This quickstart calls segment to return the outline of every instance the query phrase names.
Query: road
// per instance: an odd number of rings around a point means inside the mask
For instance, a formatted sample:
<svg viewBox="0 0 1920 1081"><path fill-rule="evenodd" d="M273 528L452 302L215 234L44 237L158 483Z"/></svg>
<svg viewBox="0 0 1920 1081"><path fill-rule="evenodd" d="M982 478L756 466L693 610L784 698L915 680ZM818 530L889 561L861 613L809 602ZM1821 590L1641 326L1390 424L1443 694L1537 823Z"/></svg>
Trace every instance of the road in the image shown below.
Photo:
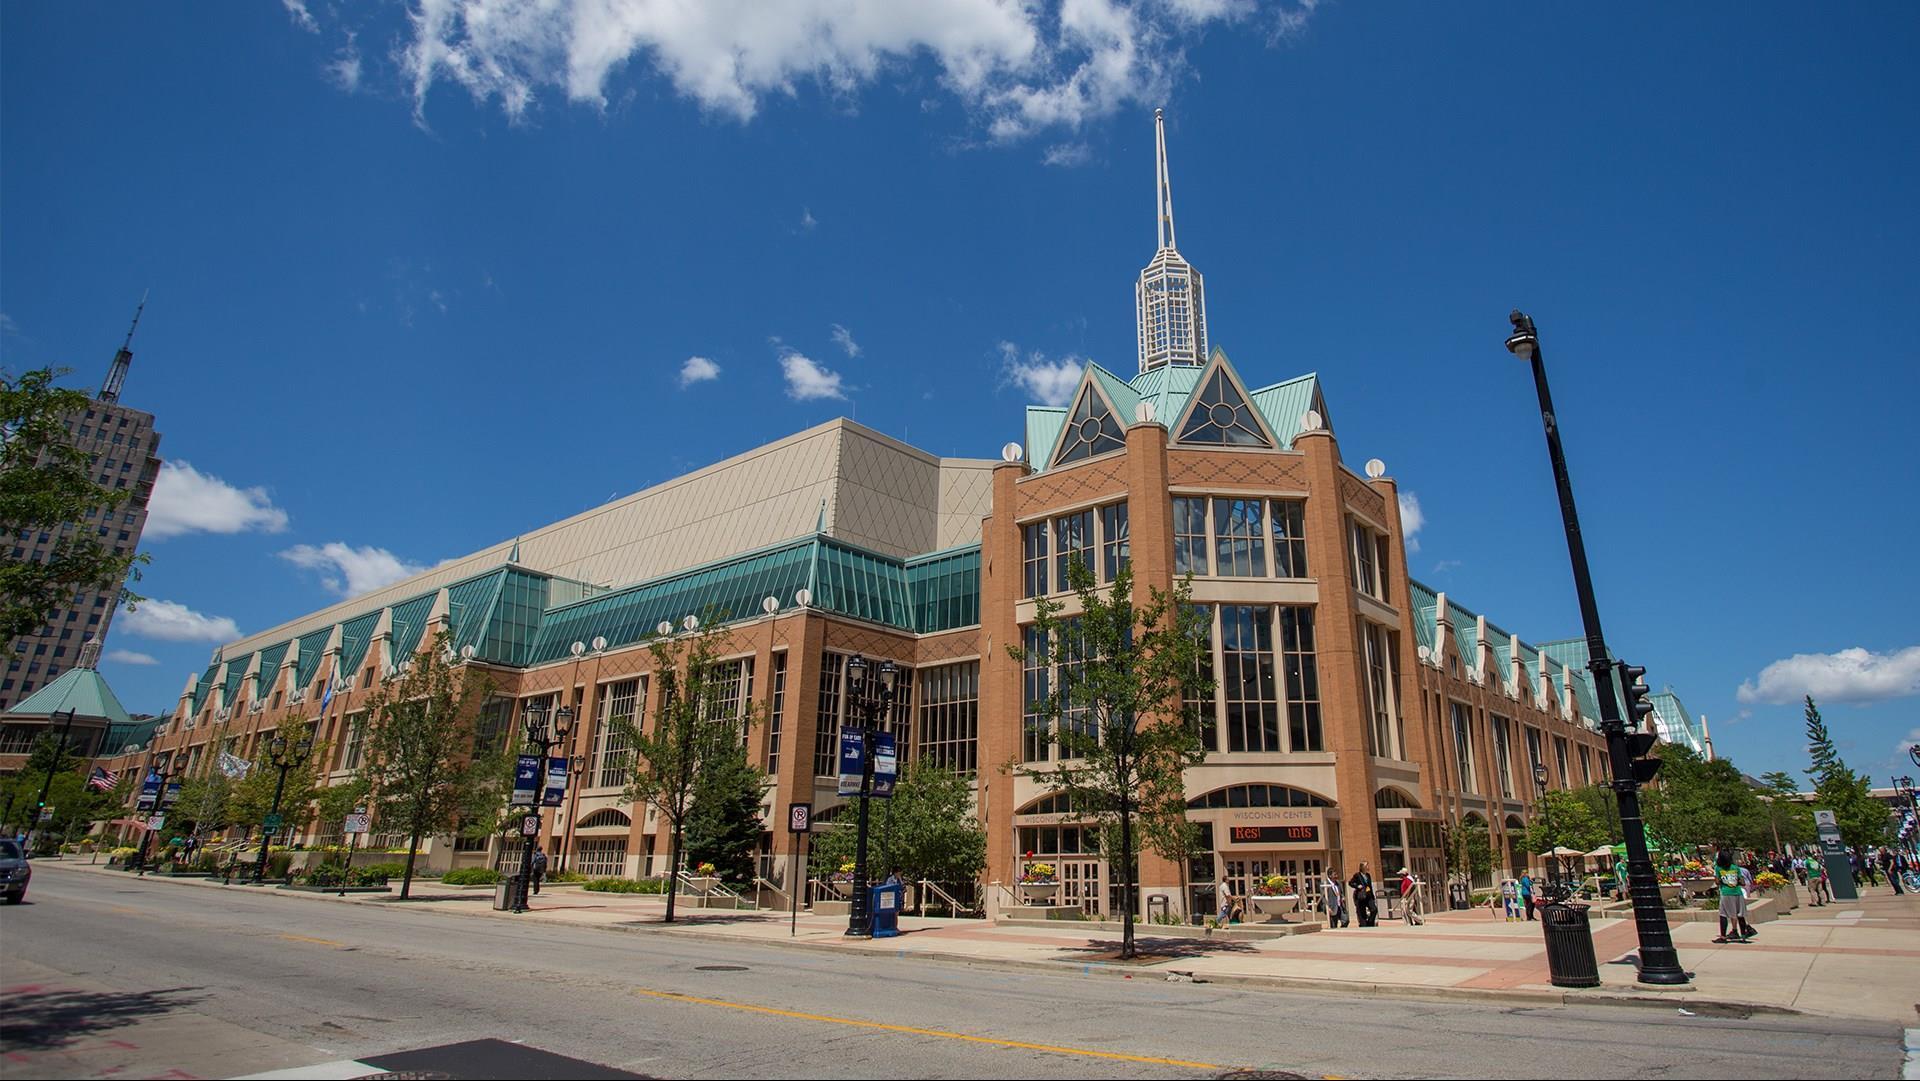
<svg viewBox="0 0 1920 1081"><path fill-rule="evenodd" d="M844 957L800 949L450 915L427 905L348 906L252 889L214 889L38 865L29 904L0 909L0 1077L230 1077L488 1038L508 1040L651 1077L1208 1077L1247 1067L1316 1076L1899 1077L1901 1030L1891 1025L1792 1016L1690 1017L1669 1006L1525 1007L1352 995L1286 993L1138 978L1024 972L925 960Z"/></svg>

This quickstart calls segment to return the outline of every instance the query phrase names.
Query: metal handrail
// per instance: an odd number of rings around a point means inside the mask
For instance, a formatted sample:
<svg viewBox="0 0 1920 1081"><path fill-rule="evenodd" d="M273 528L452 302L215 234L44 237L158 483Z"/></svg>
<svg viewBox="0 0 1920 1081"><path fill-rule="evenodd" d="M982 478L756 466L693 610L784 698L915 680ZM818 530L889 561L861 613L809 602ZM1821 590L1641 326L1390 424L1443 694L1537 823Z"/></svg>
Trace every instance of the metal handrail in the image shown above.
<svg viewBox="0 0 1920 1081"><path fill-rule="evenodd" d="M791 900L791 895L779 885L770 881L763 876L755 874L753 881L756 887L756 894L763 891L771 891L780 897L782 901L781 907L788 907ZM755 902L759 901L758 895Z"/></svg>
<svg viewBox="0 0 1920 1081"><path fill-rule="evenodd" d="M917 898L916 913L923 916L927 892L935 894L946 902L950 912L957 914L973 912L971 908L963 905L938 885L930 880L922 879L918 884L920 892Z"/></svg>

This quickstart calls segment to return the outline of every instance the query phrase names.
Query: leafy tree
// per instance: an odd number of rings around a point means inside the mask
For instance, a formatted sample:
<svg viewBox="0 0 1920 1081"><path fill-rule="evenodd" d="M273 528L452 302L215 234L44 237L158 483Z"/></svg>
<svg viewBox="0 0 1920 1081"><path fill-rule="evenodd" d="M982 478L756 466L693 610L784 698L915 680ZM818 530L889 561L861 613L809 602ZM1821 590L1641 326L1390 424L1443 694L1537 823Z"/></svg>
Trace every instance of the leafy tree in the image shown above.
<svg viewBox="0 0 1920 1081"><path fill-rule="evenodd" d="M400 674L379 684L368 697L364 761L355 776L371 797L373 813L384 830L405 834L409 839L400 897L408 899L420 842L425 836L446 832L466 820L490 821L504 800L511 770L504 752L476 750L480 708L490 692L490 682L478 671L451 663L450 637L442 630L431 647L417 654Z"/></svg>
<svg viewBox="0 0 1920 1081"><path fill-rule="evenodd" d="M232 813L235 781L216 766L204 773L186 778L182 783L180 795L175 803L175 813L193 825L193 833L197 836L215 832L236 823Z"/></svg>
<svg viewBox="0 0 1920 1081"><path fill-rule="evenodd" d="M11 557L11 545L0 549L0 642L35 631L62 602L81 591L122 589L121 599L130 610L141 598L123 589L125 581L138 578L137 565L147 563L147 555L120 554L92 529L75 527L93 512L118 506L131 493L95 482L90 457L75 445L67 426L84 413L90 400L85 393L52 385L61 372L49 368L29 371L15 379L0 371L0 536L22 536L33 531L58 534L52 550L40 558Z"/></svg>
<svg viewBox="0 0 1920 1081"><path fill-rule="evenodd" d="M1585 853L1609 842L1608 831L1586 800L1577 791L1555 790L1545 793L1540 802L1539 811L1525 829L1525 843L1529 851L1538 854L1562 847Z"/></svg>
<svg viewBox="0 0 1920 1081"><path fill-rule="evenodd" d="M755 872L754 858L763 829L760 812L761 799L768 785L766 775L750 763L744 745L736 740L725 742L703 758L694 783L685 840L689 864L714 863L717 876L726 882L749 883Z"/></svg>
<svg viewBox="0 0 1920 1081"><path fill-rule="evenodd" d="M1659 751L1662 765L1657 784L1647 789L1642 798L1643 814L1647 827L1667 842L1685 849L1698 845L1733 848L1765 847L1769 834L1765 810L1753 788L1727 757L1708 761L1685 745L1663 744Z"/></svg>
<svg viewBox="0 0 1920 1081"><path fill-rule="evenodd" d="M230 823L264 827L266 817L274 812L276 790L280 790L279 811L287 827L297 827L307 820L311 802L324 781L321 765L327 758L327 745L315 743L305 758L287 770L283 787L280 781L280 769L272 762L272 748L276 739L282 742L286 756L293 756L311 733L311 722L291 717L282 720L271 736L263 732L257 739L255 756L245 774L231 782L226 807ZM207 764L207 776L219 774L217 759ZM186 794L186 783L182 783L182 800Z"/></svg>
<svg viewBox="0 0 1920 1081"><path fill-rule="evenodd" d="M908 765L898 780L893 795L878 801L879 805L870 815L870 856L886 871L898 869L906 881L930 880L939 883L972 882L986 864L986 837L974 814L968 776L940 766L917 761ZM855 856L857 828L854 824L860 801L857 796L849 800L833 828L812 835L809 861L818 873L830 873Z"/></svg>
<svg viewBox="0 0 1920 1081"><path fill-rule="evenodd" d="M1203 611L1190 605L1191 578L1167 592L1153 587L1146 605L1135 606L1131 568L1123 568L1104 595L1083 562L1076 558L1068 566L1068 583L1077 596L1081 615L1065 618L1060 605L1044 597L1037 600L1031 640L1037 655L1020 646L1008 647L1015 659L1057 672L1046 697L1029 705L1058 754L1054 764L1014 765L1014 770L1064 796L1076 817L1099 825L1110 874L1117 878L1122 899L1122 958L1136 957L1134 934L1138 833L1145 822L1149 836L1184 818L1185 802L1161 796L1179 785L1186 769L1205 758L1201 741L1182 704L1211 692L1211 680L1201 665Z"/></svg>
<svg viewBox="0 0 1920 1081"><path fill-rule="evenodd" d="M1601 826L1604 833L1603 843L1619 843L1625 838L1620 824L1617 795L1607 784L1596 784L1571 790L1573 794Z"/></svg>
<svg viewBox="0 0 1920 1081"><path fill-rule="evenodd" d="M81 770L87 763L64 748L58 736L50 731L39 736L30 748L26 766L18 773L0 779L0 805L13 808L9 818L31 830L36 853L52 852L62 838L79 827L91 825L109 805L107 795L89 787ZM42 786L46 786L46 804L53 809L53 815L45 824L37 821Z"/></svg>
<svg viewBox="0 0 1920 1081"><path fill-rule="evenodd" d="M710 612L703 621L706 628L681 636L656 636L649 643L658 695L655 722L646 731L634 718L610 717L612 731L632 747L633 768L621 800L651 806L667 821L672 832L665 921L674 922L677 890L670 886L683 864L685 836L704 762L731 753L741 740L741 725L752 726L755 710L747 703L742 721L724 720L726 694L736 685L729 682L730 663L717 660L716 626L723 616Z"/></svg>
<svg viewBox="0 0 1920 1081"><path fill-rule="evenodd" d="M1799 785L1788 772L1773 771L1762 775L1763 789L1760 796L1766 815L1770 832L1776 839L1773 847L1778 850L1785 846L1798 846L1812 843L1817 836L1810 807L1798 799Z"/></svg>
<svg viewBox="0 0 1920 1081"><path fill-rule="evenodd" d="M1447 832L1444 851L1449 875L1463 877L1470 883L1478 881L1491 872L1494 864L1494 853L1487 824L1477 819L1470 819L1452 827Z"/></svg>
<svg viewBox="0 0 1920 1081"><path fill-rule="evenodd" d="M1815 783L1815 808L1833 811L1843 843L1858 853L1887 842L1892 832L1887 806L1873 798L1869 778L1850 769L1839 755L1814 700L1808 695L1805 700L1805 721L1812 767L1807 771Z"/></svg>

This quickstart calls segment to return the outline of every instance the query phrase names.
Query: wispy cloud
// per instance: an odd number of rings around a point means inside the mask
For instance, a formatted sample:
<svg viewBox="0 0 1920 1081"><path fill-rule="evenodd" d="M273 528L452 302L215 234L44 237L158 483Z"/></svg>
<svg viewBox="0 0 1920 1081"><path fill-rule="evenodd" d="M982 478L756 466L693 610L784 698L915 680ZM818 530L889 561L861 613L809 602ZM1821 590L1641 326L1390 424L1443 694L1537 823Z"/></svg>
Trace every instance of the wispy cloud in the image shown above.
<svg viewBox="0 0 1920 1081"><path fill-rule="evenodd" d="M1754 680L1743 681L1736 692L1740 703L1790 704L1810 695L1817 701L1864 703L1920 695L1920 644L1883 654L1856 647L1825 654L1798 654L1767 664Z"/></svg>
<svg viewBox="0 0 1920 1081"><path fill-rule="evenodd" d="M690 356L682 365L679 375L679 385L683 388L699 382L716 380L720 374L721 368L717 363L708 358L700 356Z"/></svg>
<svg viewBox="0 0 1920 1081"><path fill-rule="evenodd" d="M306 6L305 0L281 0L282 4L288 15L297 27L309 33L317 34L321 31L317 22Z"/></svg>
<svg viewBox="0 0 1920 1081"><path fill-rule="evenodd" d="M1409 490L1399 493L1398 500L1402 533L1407 551L1412 554L1420 550L1418 535L1424 525L1424 515L1416 493Z"/></svg>
<svg viewBox="0 0 1920 1081"><path fill-rule="evenodd" d="M799 225L800 231L809 232L814 230L818 224L816 217L812 214L809 208L803 206L803 210Z"/></svg>
<svg viewBox="0 0 1920 1081"><path fill-rule="evenodd" d="M1092 148L1085 142L1074 142L1053 145L1047 148L1042 158L1043 164L1056 167L1075 167L1087 164L1092 158Z"/></svg>
<svg viewBox="0 0 1920 1081"><path fill-rule="evenodd" d="M362 61L357 45L357 35L350 30L345 36L345 43L336 53L333 59L324 68L330 80L341 89L351 93L358 89L362 78Z"/></svg>
<svg viewBox="0 0 1920 1081"><path fill-rule="evenodd" d="M149 599L119 617L116 628L137 636L167 641L220 643L240 637L238 627L230 617L205 615L177 602Z"/></svg>
<svg viewBox="0 0 1920 1081"><path fill-rule="evenodd" d="M133 665L144 666L158 665L159 661L149 654L123 649L116 649L105 653L104 661Z"/></svg>
<svg viewBox="0 0 1920 1081"><path fill-rule="evenodd" d="M150 502L144 536L156 540L197 532L224 534L251 532L277 533L287 529L288 513L274 505L265 487L239 488L214 475L201 473L185 460L164 462L158 475Z"/></svg>
<svg viewBox="0 0 1920 1081"><path fill-rule="evenodd" d="M1455 559L1444 559L1436 562L1433 567L1432 573L1437 574L1445 573L1453 569L1457 569L1463 565L1463 561Z"/></svg>
<svg viewBox="0 0 1920 1081"><path fill-rule="evenodd" d="M836 323L832 325L831 332L832 340L851 358L856 358L861 355L862 349L845 326Z"/></svg>
<svg viewBox="0 0 1920 1081"><path fill-rule="evenodd" d="M846 399L841 375L824 367L794 349L783 348L780 359L788 395L795 400Z"/></svg>
<svg viewBox="0 0 1920 1081"><path fill-rule="evenodd" d="M374 590L424 571L427 566L402 559L386 549L368 545L357 547L336 541L317 546L301 544L280 552L280 556L296 566L320 573L323 587L343 596L354 596Z"/></svg>
<svg viewBox="0 0 1920 1081"><path fill-rule="evenodd" d="M1080 381L1087 360L1073 355L1051 359L1037 349L1023 354L1013 342L1001 341L997 347L1002 359L1003 377L1006 382L1021 388L1045 405L1062 406L1067 404ZM1121 418L1123 422L1130 422L1132 418Z"/></svg>

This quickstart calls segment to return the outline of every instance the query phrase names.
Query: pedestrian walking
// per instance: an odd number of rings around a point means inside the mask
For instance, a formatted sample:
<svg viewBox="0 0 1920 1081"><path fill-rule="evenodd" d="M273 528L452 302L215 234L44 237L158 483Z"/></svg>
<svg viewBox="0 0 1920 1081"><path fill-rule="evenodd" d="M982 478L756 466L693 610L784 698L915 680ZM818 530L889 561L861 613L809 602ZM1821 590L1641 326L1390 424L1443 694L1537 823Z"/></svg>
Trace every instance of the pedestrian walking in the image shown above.
<svg viewBox="0 0 1920 1081"><path fill-rule="evenodd" d="M1904 893L1901 882L1901 874L1895 854L1888 846L1882 846L1879 853L1880 862L1896 896Z"/></svg>
<svg viewBox="0 0 1920 1081"><path fill-rule="evenodd" d="M1802 860L1802 872L1809 891L1812 907L1820 907L1830 902L1832 898L1824 865L1816 854L1810 853Z"/></svg>
<svg viewBox="0 0 1920 1081"><path fill-rule="evenodd" d="M1403 910L1402 915L1407 926L1419 926L1425 923L1420 891L1421 885L1408 868L1404 867L1400 871L1400 890Z"/></svg>
<svg viewBox="0 0 1920 1081"><path fill-rule="evenodd" d="M1377 906L1375 898L1374 881L1368 869L1368 865L1363 861L1348 883L1353 893L1353 911L1360 927L1377 927Z"/></svg>
<svg viewBox="0 0 1920 1081"><path fill-rule="evenodd" d="M1745 941L1740 936L1740 928L1742 892L1740 871L1734 866L1732 852L1722 849L1716 856L1715 878L1719 900L1718 917L1720 934L1711 941L1717 944Z"/></svg>
<svg viewBox="0 0 1920 1081"><path fill-rule="evenodd" d="M1326 916L1329 929L1348 926L1348 917L1344 892L1337 869L1329 868L1321 882L1321 904Z"/></svg>
<svg viewBox="0 0 1920 1081"><path fill-rule="evenodd" d="M1518 882L1517 888L1519 905L1524 909L1525 919L1530 922L1535 920L1534 901L1534 884L1529 871L1523 871Z"/></svg>
<svg viewBox="0 0 1920 1081"><path fill-rule="evenodd" d="M543 880L547 870L548 860L547 856L542 848L536 847L532 859L532 894L539 894Z"/></svg>
<svg viewBox="0 0 1920 1081"><path fill-rule="evenodd" d="M1741 881L1741 891L1737 922L1743 942L1758 935L1747 919L1750 901L1755 890L1756 877L1753 872L1751 866L1743 866L1739 868Z"/></svg>
<svg viewBox="0 0 1920 1081"><path fill-rule="evenodd" d="M1217 887L1217 896L1218 908L1217 921L1220 926L1226 926L1230 924L1233 912L1234 896L1232 890L1232 883L1230 877L1223 873Z"/></svg>

